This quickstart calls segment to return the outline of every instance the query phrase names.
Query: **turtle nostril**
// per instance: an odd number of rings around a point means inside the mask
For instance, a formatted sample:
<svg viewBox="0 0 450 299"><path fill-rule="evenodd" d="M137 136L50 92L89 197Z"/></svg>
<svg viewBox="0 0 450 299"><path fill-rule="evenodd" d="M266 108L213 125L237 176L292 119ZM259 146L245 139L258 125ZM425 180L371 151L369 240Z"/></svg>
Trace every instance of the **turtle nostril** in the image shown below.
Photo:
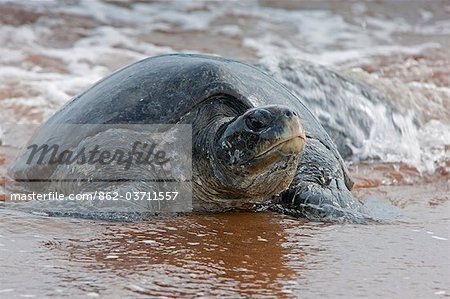
<svg viewBox="0 0 450 299"><path fill-rule="evenodd" d="M245 120L247 125L250 129L255 131L259 131L263 129L269 125L271 121L271 114L266 110L262 109L258 109L253 111L247 115Z"/></svg>
<svg viewBox="0 0 450 299"><path fill-rule="evenodd" d="M284 116L288 118L292 118L293 116L297 116L296 112L292 111L288 109L285 109L283 112Z"/></svg>
<svg viewBox="0 0 450 299"><path fill-rule="evenodd" d="M285 114L286 117L290 118L292 116L292 112L289 110L285 110L284 114Z"/></svg>

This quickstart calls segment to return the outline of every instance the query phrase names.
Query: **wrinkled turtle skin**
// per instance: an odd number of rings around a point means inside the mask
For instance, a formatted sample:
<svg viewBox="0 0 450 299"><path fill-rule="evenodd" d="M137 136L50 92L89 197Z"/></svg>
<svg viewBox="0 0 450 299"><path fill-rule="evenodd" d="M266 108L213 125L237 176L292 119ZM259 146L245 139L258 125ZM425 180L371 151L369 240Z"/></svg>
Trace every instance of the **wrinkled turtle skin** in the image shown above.
<svg viewBox="0 0 450 299"><path fill-rule="evenodd" d="M105 78L72 100L48 120L34 138L42 140L49 137L45 128L55 124L166 124L189 123L193 125L193 171L194 209L200 211L217 211L250 207L240 203L250 203L252 208L260 204L278 211L317 220L350 219L356 215L361 205L350 193L353 184L345 165L335 145L325 130L304 104L286 88L254 66L222 58L200 55L173 54L148 58L126 67ZM263 155L266 164L251 165L253 157L272 147L274 143L281 144L269 160ZM20 157L12 172L23 176L37 170L27 168ZM239 153L239 159L233 160L227 150ZM266 165L271 161L284 166ZM73 136L67 137L76 141L77 136L75 131ZM238 173L238 169L242 169L245 165L245 173ZM243 143L233 142L237 139L247 141ZM257 138L253 142L247 138Z"/></svg>

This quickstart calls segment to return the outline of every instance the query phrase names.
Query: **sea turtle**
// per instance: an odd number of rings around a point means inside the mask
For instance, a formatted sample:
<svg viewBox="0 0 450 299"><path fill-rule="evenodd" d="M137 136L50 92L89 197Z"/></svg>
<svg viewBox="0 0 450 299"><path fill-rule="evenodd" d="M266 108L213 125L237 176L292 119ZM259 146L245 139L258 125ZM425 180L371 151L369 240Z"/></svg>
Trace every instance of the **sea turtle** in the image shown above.
<svg viewBox="0 0 450 299"><path fill-rule="evenodd" d="M288 89L254 66L236 61L213 56L182 54L170 54L145 59L119 70L76 97L50 118L37 133L37 139L50 133L44 129L54 124L169 124L192 123L192 140L193 176L192 180L194 211L222 211L230 209L251 208L260 205L310 219L330 219L343 218L353 220L361 205L350 193L353 183L337 148L327 133L301 100L292 94ZM13 174L23 177L29 171L22 155L13 169Z"/></svg>

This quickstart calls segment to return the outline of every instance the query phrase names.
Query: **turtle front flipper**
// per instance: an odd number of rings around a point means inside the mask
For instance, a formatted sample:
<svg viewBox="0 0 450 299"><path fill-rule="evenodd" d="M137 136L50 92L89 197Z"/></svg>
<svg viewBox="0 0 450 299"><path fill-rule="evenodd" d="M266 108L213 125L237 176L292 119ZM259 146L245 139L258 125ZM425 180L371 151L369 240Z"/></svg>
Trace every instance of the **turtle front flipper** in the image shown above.
<svg viewBox="0 0 450 299"><path fill-rule="evenodd" d="M316 183L304 181L295 186L293 186L282 194L279 198L273 209L279 212L301 218L305 218L309 220L320 221L341 222L362 223L367 221L367 216L362 213L362 206L352 195L347 189L340 189L334 186L322 186Z"/></svg>
<svg viewBox="0 0 450 299"><path fill-rule="evenodd" d="M362 211L362 205L351 193L349 189L349 180L346 170L334 155L330 154L330 150L318 140L313 138L308 138L305 149L303 153L294 178L291 184L287 190L277 197L273 209L282 213L317 221L346 222L354 222L358 223L365 222L367 218Z"/></svg>

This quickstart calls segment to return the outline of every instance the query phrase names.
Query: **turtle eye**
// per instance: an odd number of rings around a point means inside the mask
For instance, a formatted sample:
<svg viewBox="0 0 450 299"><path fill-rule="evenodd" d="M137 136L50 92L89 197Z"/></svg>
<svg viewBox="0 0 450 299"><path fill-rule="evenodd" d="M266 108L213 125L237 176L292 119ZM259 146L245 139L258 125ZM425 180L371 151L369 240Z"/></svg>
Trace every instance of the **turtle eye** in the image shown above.
<svg viewBox="0 0 450 299"><path fill-rule="evenodd" d="M245 116L245 121L248 128L254 131L260 131L265 128L270 124L271 120L271 113L264 109L256 109Z"/></svg>

